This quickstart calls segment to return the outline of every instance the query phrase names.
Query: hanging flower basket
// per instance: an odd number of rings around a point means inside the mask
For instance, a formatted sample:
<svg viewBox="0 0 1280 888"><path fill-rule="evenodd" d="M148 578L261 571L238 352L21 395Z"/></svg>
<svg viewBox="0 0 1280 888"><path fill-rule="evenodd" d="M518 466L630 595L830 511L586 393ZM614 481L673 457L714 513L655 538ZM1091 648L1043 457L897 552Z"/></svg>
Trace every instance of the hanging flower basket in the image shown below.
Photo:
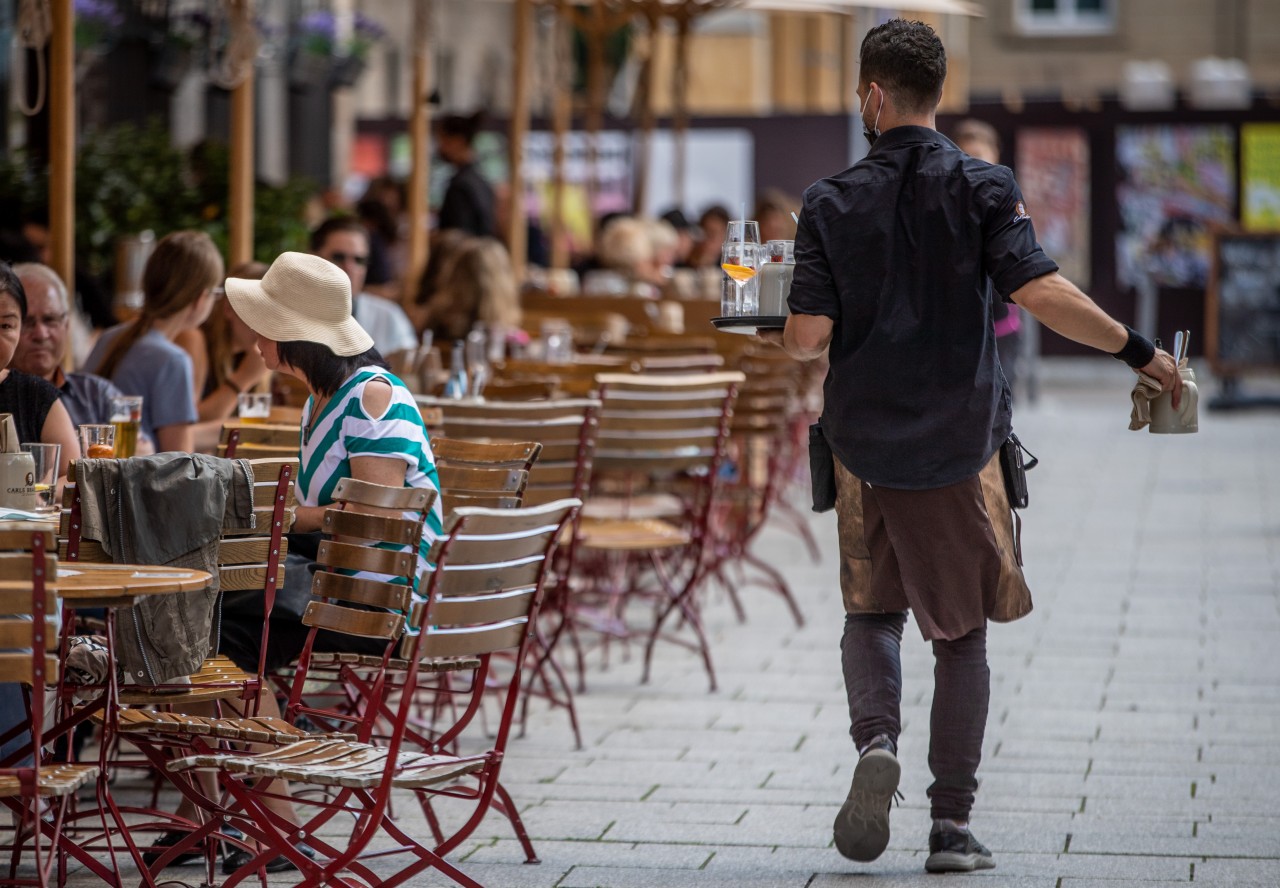
<svg viewBox="0 0 1280 888"><path fill-rule="evenodd" d="M362 58L354 56L347 56L342 58L335 59L330 73L330 85L335 88L350 87L354 86L367 67L367 62Z"/></svg>
<svg viewBox="0 0 1280 888"><path fill-rule="evenodd" d="M303 50L296 50L291 57L289 69L289 80L292 87L299 88L327 87L330 79L333 62L332 57Z"/></svg>

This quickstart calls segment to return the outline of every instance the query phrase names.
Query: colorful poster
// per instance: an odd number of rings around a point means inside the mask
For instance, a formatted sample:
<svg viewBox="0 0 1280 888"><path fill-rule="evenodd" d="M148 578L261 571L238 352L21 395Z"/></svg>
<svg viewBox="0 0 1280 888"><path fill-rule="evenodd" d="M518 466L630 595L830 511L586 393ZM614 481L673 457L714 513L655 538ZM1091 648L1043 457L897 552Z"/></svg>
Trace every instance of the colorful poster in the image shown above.
<svg viewBox="0 0 1280 888"><path fill-rule="evenodd" d="M1090 282L1090 164L1089 147L1086 132L1077 128L1027 128L1017 132L1016 175L1034 224L1037 239L1047 254L1059 264L1062 275L1086 290Z"/></svg>
<svg viewBox="0 0 1280 888"><path fill-rule="evenodd" d="M564 171L566 181L564 199L565 224L575 251L590 249L594 220L608 213L630 211L632 200L632 145L629 133L606 131L599 134L594 162L596 186L593 206L588 206L588 186L592 163L587 134L573 131L567 135ZM528 133L523 144L523 165L528 197L526 209L530 216L541 221L548 228L553 196L554 163L554 138L550 132L536 131Z"/></svg>
<svg viewBox="0 0 1280 888"><path fill-rule="evenodd" d="M1234 224L1236 207L1235 133L1233 127L1225 125L1181 126L1118 126L1116 140L1120 229L1117 235L1117 275L1120 286L1137 286L1145 278L1159 285L1170 287L1203 287L1207 282L1211 261L1211 232L1214 227Z"/></svg>
<svg viewBox="0 0 1280 888"><path fill-rule="evenodd" d="M1280 231L1280 123L1245 124L1242 128L1242 222L1246 231Z"/></svg>

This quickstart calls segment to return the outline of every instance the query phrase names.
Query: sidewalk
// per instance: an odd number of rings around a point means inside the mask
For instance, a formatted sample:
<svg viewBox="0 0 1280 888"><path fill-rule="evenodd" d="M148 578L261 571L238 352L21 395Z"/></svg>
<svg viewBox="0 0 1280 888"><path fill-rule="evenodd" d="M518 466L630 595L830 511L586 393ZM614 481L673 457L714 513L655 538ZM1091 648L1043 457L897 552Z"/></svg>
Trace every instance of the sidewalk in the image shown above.
<svg viewBox="0 0 1280 888"><path fill-rule="evenodd" d="M891 849L870 866L845 861L832 847L831 822L846 793L854 759L838 660L842 613L836 578L834 517L816 515L812 525L827 556L815 567L792 536L767 533L758 550L785 569L808 620L798 631L780 601L746 589L747 624L737 624L726 601L715 598L707 606L721 691L710 695L700 663L689 651L662 644L652 683L639 685L639 654L602 672L593 658L589 692L578 699L586 749L575 752L564 714L535 707L528 739L512 741L503 782L519 802L543 863L527 867L506 823L492 818L452 860L493 888L554 888L928 886L965 879L994 888L1156 888L1193 882L1218 888L1280 885L1280 764L1275 759L1280 730L1280 474L1275 457L1280 423L1276 413L1202 414L1199 436L1157 436L1126 431L1129 376L1116 366L1100 364L1101 385L1048 385L1038 405L1017 411L1017 431L1042 462L1029 477L1033 504L1025 516L1022 541L1036 607L1030 617L989 633L994 690L973 831L994 851L997 869L967 877L925 876L923 869L928 828L926 744L933 658L912 625L904 642L903 805L893 811ZM445 885L438 876L421 876L413 885ZM197 882L197 869L166 874Z"/></svg>

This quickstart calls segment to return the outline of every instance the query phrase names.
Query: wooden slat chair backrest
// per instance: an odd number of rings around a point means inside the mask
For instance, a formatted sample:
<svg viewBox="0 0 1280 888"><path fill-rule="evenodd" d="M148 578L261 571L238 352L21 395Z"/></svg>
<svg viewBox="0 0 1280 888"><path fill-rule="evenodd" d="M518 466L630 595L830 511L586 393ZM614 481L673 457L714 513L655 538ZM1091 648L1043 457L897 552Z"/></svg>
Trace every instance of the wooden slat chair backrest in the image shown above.
<svg viewBox="0 0 1280 888"><path fill-rule="evenodd" d="M430 439L439 478L444 512L448 514L461 507L513 508L522 505L531 469L539 459L541 444L532 441L514 442L493 442L466 440L437 436Z"/></svg>
<svg viewBox="0 0 1280 888"><path fill-rule="evenodd" d="M601 402L594 464L597 477L602 472L647 475L667 475L698 470L711 471L721 458L732 414L733 400L745 376L735 372L677 375L644 375L600 374Z"/></svg>
<svg viewBox="0 0 1280 888"><path fill-rule="evenodd" d="M227 458L273 458L298 459L301 429L297 423L247 423L240 420L232 420L223 424L216 454Z"/></svg>
<svg viewBox="0 0 1280 888"><path fill-rule="evenodd" d="M584 496L589 483L595 442L596 414L602 404L594 399L565 399L554 401L502 404L467 402L443 402L445 434L451 437L490 443L538 441L541 447L536 463L531 466L523 504L536 505L561 499Z"/></svg>
<svg viewBox="0 0 1280 888"><path fill-rule="evenodd" d="M446 519L445 533L431 550L437 569L429 575L427 601L415 607L409 622L420 634L404 641L405 656L426 659L458 657L482 657L498 651L521 648L539 596L551 555L562 530L581 503L574 498L527 508L511 509L460 508Z"/></svg>
<svg viewBox="0 0 1280 888"><path fill-rule="evenodd" d="M51 529L42 529L27 522L0 522L0 682L19 683L35 687L57 683L60 672L58 653L58 625L59 603L55 593L58 560L56 536Z"/></svg>

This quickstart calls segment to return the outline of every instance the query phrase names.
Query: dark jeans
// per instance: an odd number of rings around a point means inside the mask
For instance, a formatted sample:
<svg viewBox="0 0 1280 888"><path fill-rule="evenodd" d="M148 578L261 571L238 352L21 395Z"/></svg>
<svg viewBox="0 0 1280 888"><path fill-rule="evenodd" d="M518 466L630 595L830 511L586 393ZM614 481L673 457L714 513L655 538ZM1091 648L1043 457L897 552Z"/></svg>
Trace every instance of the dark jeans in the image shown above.
<svg viewBox="0 0 1280 888"><path fill-rule="evenodd" d="M930 724L929 767L935 779L928 791L933 818L966 822L973 804L990 696L990 670L986 663L985 626L955 640L932 642L935 659L935 685ZM902 680L900 650L906 612L847 614L842 642L842 661L850 712L852 738L860 749L882 733L897 743L901 730Z"/></svg>

